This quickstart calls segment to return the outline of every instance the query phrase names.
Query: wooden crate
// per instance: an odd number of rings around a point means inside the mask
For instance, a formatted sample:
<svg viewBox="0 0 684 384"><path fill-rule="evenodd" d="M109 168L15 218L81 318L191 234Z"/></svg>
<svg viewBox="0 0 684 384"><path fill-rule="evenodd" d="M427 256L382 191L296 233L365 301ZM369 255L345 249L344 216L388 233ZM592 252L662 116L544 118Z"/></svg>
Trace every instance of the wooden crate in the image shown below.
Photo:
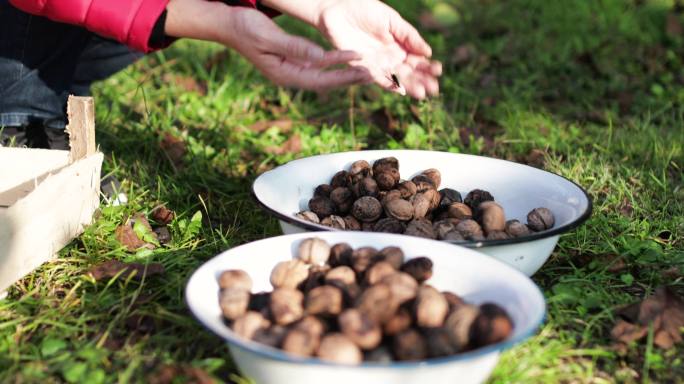
<svg viewBox="0 0 684 384"><path fill-rule="evenodd" d="M91 223L93 214L99 205L100 175L103 155L96 150L94 134L94 107L92 98L70 96L67 108L69 122L67 129L70 135L70 151L0 147L0 294L12 284L51 258L74 238L83 232L84 227Z"/></svg>

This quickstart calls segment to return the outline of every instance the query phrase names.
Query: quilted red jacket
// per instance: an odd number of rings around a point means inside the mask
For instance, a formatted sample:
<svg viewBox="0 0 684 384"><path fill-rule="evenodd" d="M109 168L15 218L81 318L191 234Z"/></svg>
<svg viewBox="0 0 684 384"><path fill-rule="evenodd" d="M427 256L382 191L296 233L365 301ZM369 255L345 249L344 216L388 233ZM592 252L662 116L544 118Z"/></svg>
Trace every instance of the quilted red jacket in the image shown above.
<svg viewBox="0 0 684 384"><path fill-rule="evenodd" d="M149 47L149 39L156 21L165 9L169 0L10 0L11 4L25 12L44 17L59 22L81 26L93 32L105 37L114 39L136 50L148 52L162 47ZM256 0L241 0L237 2L245 6L256 7Z"/></svg>

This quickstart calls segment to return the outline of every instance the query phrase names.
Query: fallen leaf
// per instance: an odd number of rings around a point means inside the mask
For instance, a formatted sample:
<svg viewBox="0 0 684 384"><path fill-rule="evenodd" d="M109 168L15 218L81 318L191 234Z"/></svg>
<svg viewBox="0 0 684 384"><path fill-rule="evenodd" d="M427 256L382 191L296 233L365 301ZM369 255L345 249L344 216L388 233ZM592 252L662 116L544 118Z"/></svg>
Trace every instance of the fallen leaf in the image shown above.
<svg viewBox="0 0 684 384"><path fill-rule="evenodd" d="M543 168L545 164L546 152L540 149L532 149L525 157L525 164L538 168Z"/></svg>
<svg viewBox="0 0 684 384"><path fill-rule="evenodd" d="M194 92L199 94L203 96L206 95L207 89L205 84L199 82L194 78L190 76L169 73L167 72L162 76L162 80L167 84L174 84L187 92Z"/></svg>
<svg viewBox="0 0 684 384"><path fill-rule="evenodd" d="M616 314L621 317L611 331L611 336L620 343L627 343L641 339L648 333L649 325L654 327L654 343L659 347L665 349L671 348L677 343L682 341L682 334L680 330L684 325L684 301L669 288L665 287L658 287L654 294L641 301L618 310Z"/></svg>
<svg viewBox="0 0 684 384"><path fill-rule="evenodd" d="M383 107L376 110L372 113L370 118L373 124L379 128L383 132L390 135L397 140L403 140L404 134L399 128L399 123L390 112L388 109Z"/></svg>
<svg viewBox="0 0 684 384"><path fill-rule="evenodd" d="M289 153L297 153L301 151L302 147L301 141L301 137L297 134L293 134L292 136L279 146L274 146L266 148L266 152L276 155L281 155Z"/></svg>
<svg viewBox="0 0 684 384"><path fill-rule="evenodd" d="M670 37L677 37L681 36L684 32L684 27L683 27L678 15L674 13L669 13L666 18L666 23L665 28L666 34Z"/></svg>
<svg viewBox="0 0 684 384"><path fill-rule="evenodd" d="M465 43L458 46L454 51L452 55L451 59L454 64L461 65L467 64L469 62L475 57L476 50L473 44L469 43Z"/></svg>
<svg viewBox="0 0 684 384"><path fill-rule="evenodd" d="M161 148L175 169L181 169L184 167L183 158L187 152L186 144L183 140L174 136L169 133L165 133L160 144Z"/></svg>
<svg viewBox="0 0 684 384"><path fill-rule="evenodd" d="M109 260L96 265L91 268L88 273L97 281L107 278L111 278L120 274L120 276L126 278L132 274L135 273L132 278L140 280L147 276L150 276L164 273L164 266L158 263L150 263L146 265L139 263L126 263L116 260Z"/></svg>
<svg viewBox="0 0 684 384"><path fill-rule="evenodd" d="M163 365L147 377L147 382L150 384L170 384L180 382L191 384L213 384L217 382L206 372L199 368L185 365L174 366L170 365Z"/></svg>
<svg viewBox="0 0 684 384"><path fill-rule="evenodd" d="M128 222L117 227L115 231L115 236L119 243L125 246L128 251L134 251L146 245L147 243L138 237L133 229L132 225Z"/></svg>
<svg viewBox="0 0 684 384"><path fill-rule="evenodd" d="M175 217L175 212L169 209L163 205L160 205L152 210L151 215L152 219L157 223L164 226L169 224Z"/></svg>
<svg viewBox="0 0 684 384"><path fill-rule="evenodd" d="M270 128L275 127L279 128L280 132L285 133L289 132L292 128L294 123L291 119L278 119L276 120L266 120L258 121L250 125L248 128L252 131L259 133L263 132Z"/></svg>

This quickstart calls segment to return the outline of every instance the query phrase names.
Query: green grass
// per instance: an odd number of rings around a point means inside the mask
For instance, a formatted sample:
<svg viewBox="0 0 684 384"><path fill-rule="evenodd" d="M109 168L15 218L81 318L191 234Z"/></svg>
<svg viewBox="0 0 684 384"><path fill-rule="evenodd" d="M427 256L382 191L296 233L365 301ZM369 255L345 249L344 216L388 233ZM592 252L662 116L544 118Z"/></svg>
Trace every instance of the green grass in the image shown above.
<svg viewBox="0 0 684 384"><path fill-rule="evenodd" d="M60 253L60 257L48 263L10 288L8 298L0 301L0 382L144 382L164 365L192 366L205 370L221 380L241 382L223 343L206 331L191 317L182 298L185 281L196 267L219 252L244 242L278 234L277 223L259 210L249 196L250 181L262 171L296 158L320 153L369 148L421 148L478 154L522 161L533 148L546 152L545 168L576 181L588 190L594 201L594 215L585 225L563 236L549 262L533 277L548 298L548 320L536 337L504 354L491 379L491 383L525 383L684 382L684 346L665 351L648 342L631 345L625 354L614 349L610 336L616 307L635 301L664 283L684 292L684 36L666 34L666 17L674 8L668 1L584 0L435 1L391 2L421 28L445 66L441 98L419 103L371 88L355 88L331 94L327 101L311 93L279 89L268 84L245 60L212 44L182 41L95 86L98 141L106 156L104 169L121 179L131 202L123 207L102 207L94 224ZM114 239L114 228L135 212L148 212L161 201L179 214L171 226L173 242L152 251L127 252ZM96 282L86 275L92 265L108 259L162 263L167 272L141 281L121 279ZM159 147L165 133L182 139L188 150L178 168ZM260 134L247 128L257 120L293 119L291 132L274 127ZM389 135L371 116L383 108L392 116L397 130ZM302 150L281 154L271 151L293 135L301 137ZM444 23L440 32L421 27L418 16L431 11ZM454 63L453 52L465 43L475 51L466 63ZM131 315L145 316L150 323L146 330L126 325ZM615 258L608 255L621 255L627 265L617 273L610 268ZM312 30L286 20L287 29L309 35ZM683 22L684 14L672 13Z"/></svg>

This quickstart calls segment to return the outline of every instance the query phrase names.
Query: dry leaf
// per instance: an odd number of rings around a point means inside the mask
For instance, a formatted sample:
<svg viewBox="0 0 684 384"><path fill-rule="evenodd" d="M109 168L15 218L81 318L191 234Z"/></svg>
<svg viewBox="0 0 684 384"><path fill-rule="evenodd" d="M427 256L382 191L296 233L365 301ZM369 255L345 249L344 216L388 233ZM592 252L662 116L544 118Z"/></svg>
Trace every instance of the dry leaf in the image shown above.
<svg viewBox="0 0 684 384"><path fill-rule="evenodd" d="M206 84L199 83L195 78L188 76L170 73L166 73L162 76L162 80L167 84L174 84L178 86L184 90L188 92L194 92L204 96L207 92Z"/></svg>
<svg viewBox="0 0 684 384"><path fill-rule="evenodd" d="M161 367L147 377L147 382L150 384L170 384L180 382L191 384L213 384L217 382L206 372L199 368L183 365L179 366L163 365Z"/></svg>
<svg viewBox="0 0 684 384"><path fill-rule="evenodd" d="M152 219L157 223L161 225L168 225L175 217L175 212L167 208L163 205L160 205L152 210L151 215Z"/></svg>
<svg viewBox="0 0 684 384"><path fill-rule="evenodd" d="M160 145L161 148L176 169L181 169L183 166L183 158L186 154L187 150L185 142L181 139L177 138L169 133L165 133Z"/></svg>
<svg viewBox="0 0 684 384"><path fill-rule="evenodd" d="M130 251L134 251L146 245L147 243L139 238L137 236L133 229L132 225L129 223L118 226L115 231L115 235L116 239Z"/></svg>
<svg viewBox="0 0 684 384"><path fill-rule="evenodd" d="M297 153L301 151L302 147L301 141L301 137L297 134L293 134L289 139L279 146L274 146L266 148L266 152L276 155L281 155L289 153Z"/></svg>
<svg viewBox="0 0 684 384"><path fill-rule="evenodd" d="M122 277L126 278L134 272L133 278L139 280L146 276L156 275L164 273L164 266L158 263L150 263L146 265L139 263L126 263L116 260L109 260L96 265L90 269L88 273L97 281L107 278L111 278L120 273Z"/></svg>
<svg viewBox="0 0 684 384"><path fill-rule="evenodd" d="M538 149L533 149L525 156L525 164L538 168L543 168L545 164L546 152L542 150Z"/></svg>
<svg viewBox="0 0 684 384"><path fill-rule="evenodd" d="M643 338L648 332L648 328L652 325L654 329L654 342L659 348L670 349L674 344L682 341L682 334L680 329L684 327L684 301L670 289L666 287L659 287L652 296L647 297L643 301L628 306L616 312L622 319L618 320L611 333L612 337L618 342L627 343Z"/></svg>
<svg viewBox="0 0 684 384"><path fill-rule="evenodd" d="M665 26L666 34L671 37L679 37L684 33L684 29L678 15L673 13L669 13L666 18L666 24Z"/></svg>
<svg viewBox="0 0 684 384"><path fill-rule="evenodd" d="M281 133L285 133L290 132L293 126L293 121L290 119L279 119L275 120L258 121L247 127L252 131L259 133L263 132L267 130L272 127L278 127Z"/></svg>

